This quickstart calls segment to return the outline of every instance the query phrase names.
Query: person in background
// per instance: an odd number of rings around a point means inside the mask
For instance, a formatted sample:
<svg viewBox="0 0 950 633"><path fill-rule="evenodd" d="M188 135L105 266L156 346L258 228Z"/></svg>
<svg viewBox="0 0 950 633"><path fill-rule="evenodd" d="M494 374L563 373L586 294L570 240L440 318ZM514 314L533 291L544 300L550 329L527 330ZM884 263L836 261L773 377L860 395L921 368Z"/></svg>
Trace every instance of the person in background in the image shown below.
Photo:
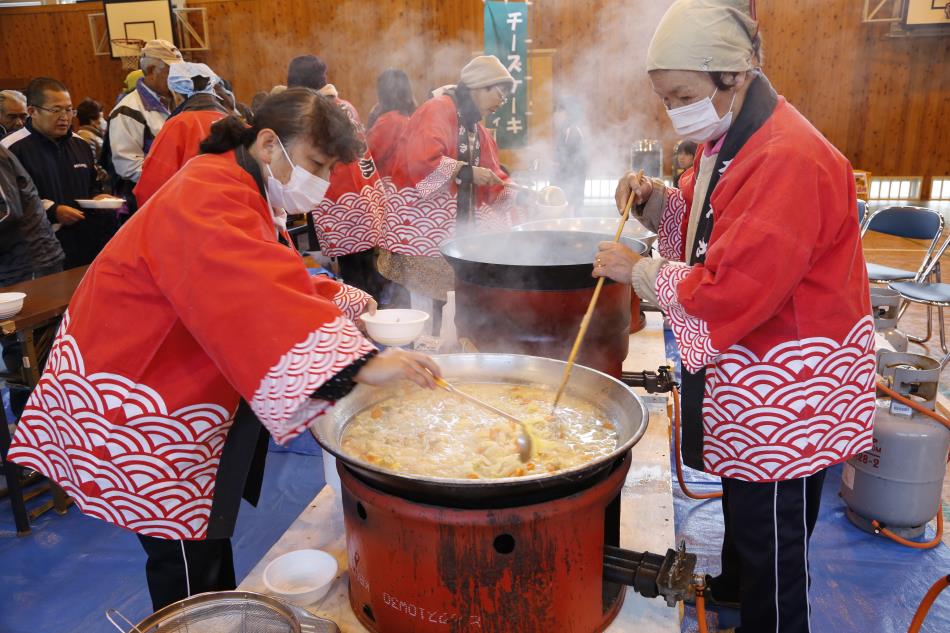
<svg viewBox="0 0 950 633"><path fill-rule="evenodd" d="M255 113L259 110L263 103L269 95L269 91L258 91L253 97L250 106L251 111Z"/></svg>
<svg viewBox="0 0 950 633"><path fill-rule="evenodd" d="M580 118L579 105L573 98L563 96L556 102L553 114L553 122L556 136L555 147L555 167L554 184L562 188L573 211L578 212L583 208L584 198L584 189L586 181L588 164L585 139L579 125Z"/></svg>
<svg viewBox="0 0 950 633"><path fill-rule="evenodd" d="M379 302L385 281L376 270L376 249L386 208L386 192L370 150L366 147L358 162L339 164L332 170L324 199L310 214L322 256L335 259L339 274L343 281L368 293ZM327 81L327 65L315 55L305 55L292 59L288 69L288 87L307 87L328 99L345 113L360 139L364 141L364 133L358 112L352 104L340 98L335 87Z"/></svg>
<svg viewBox="0 0 950 633"><path fill-rule="evenodd" d="M117 105L123 98L134 90L139 79L144 78L144 72L140 69L136 69L128 72L123 81L123 88L118 94L115 100L115 105Z"/></svg>
<svg viewBox="0 0 950 633"><path fill-rule="evenodd" d="M683 140L676 144L673 151L672 168L672 180L674 189L679 187L680 176L693 166L697 147L695 142L687 140Z"/></svg>
<svg viewBox="0 0 950 633"><path fill-rule="evenodd" d="M109 115L108 148L104 153L103 164L112 178L112 189L116 195L125 198L129 213L134 213L137 208L133 190L141 175L142 165L153 141L169 116L172 105L171 93L167 84L169 65L183 61L181 54L173 44L165 40L150 40L142 49L140 64L144 76L136 82L134 89L121 100Z"/></svg>
<svg viewBox="0 0 950 633"><path fill-rule="evenodd" d="M391 178L395 162L399 141L409 122L409 117L415 112L417 105L414 98L411 82L404 71L396 69L389 69L380 74L377 81L377 90L378 100L369 117L368 122L367 142L380 174L384 179Z"/></svg>
<svg viewBox="0 0 950 633"><path fill-rule="evenodd" d="M400 141L392 180L393 184L382 237L379 268L382 275L408 289L413 307L433 314L436 310L435 302L444 302L448 291L454 290L455 279L451 268L441 256L439 246L454 235L468 231L482 231L506 228L511 224L513 189L502 186L507 177L500 169L496 142L482 123L483 118L504 105L514 86L514 80L504 65L495 56L478 56L461 69L459 85L442 87L440 94L422 104L413 114Z"/></svg>
<svg viewBox="0 0 950 633"><path fill-rule="evenodd" d="M65 257L61 246L54 234L42 202L32 180L17 158L7 149L0 144L0 287L6 286L61 271Z"/></svg>
<svg viewBox="0 0 950 633"><path fill-rule="evenodd" d="M22 128L25 124L28 116L26 98L21 92L14 90L2 90L0 93L0 138L8 134L16 131Z"/></svg>
<svg viewBox="0 0 950 633"><path fill-rule="evenodd" d="M41 77L32 80L26 90L29 118L25 127L3 139L0 143L16 156L32 179L45 206L49 221L60 226L57 235L65 254L64 269L90 264L117 230L117 220L114 211L82 211L77 200L107 197L102 191L92 150L84 140L72 133L72 121L75 113L70 95L65 86L56 79Z"/></svg>
<svg viewBox="0 0 950 633"><path fill-rule="evenodd" d="M168 87L180 102L155 139L143 164L142 174L133 191L137 201L141 206L187 162L198 154L201 141L209 135L213 123L231 114L214 89L219 81L218 76L205 64L184 62L171 65L168 78Z"/></svg>
<svg viewBox="0 0 950 633"><path fill-rule="evenodd" d="M358 384L386 385L408 380L432 389L440 368L429 356L393 349L380 353L353 324L370 297L326 278L311 278L300 256L278 240L283 206L315 207L322 194L321 184L336 162L357 161L363 149L352 125L336 106L306 89L291 89L266 101L258 113L258 127L250 128L233 115L216 122L198 157L189 162L132 217L85 275L70 302L44 372L20 420L9 454L10 461L39 471L64 488L82 512L135 532L146 554L146 576L154 610L201 592L236 588L231 539L242 496L255 504L260 493L269 436L282 445L300 434Z"/></svg>
<svg viewBox="0 0 950 633"><path fill-rule="evenodd" d="M111 191L111 185L108 174L101 165L101 157L105 135L108 125L102 111L101 104L90 98L86 98L76 107L76 119L79 126L76 131L77 135L88 143L93 150L96 162L97 177L102 184L105 191Z"/></svg>
<svg viewBox="0 0 950 633"><path fill-rule="evenodd" d="M88 143L93 150L98 162L101 155L105 133L107 128L107 123L102 114L102 108L100 104L91 98L86 98L76 107L76 118L79 126L75 133Z"/></svg>
<svg viewBox="0 0 950 633"><path fill-rule="evenodd" d="M633 195L638 219L656 233L661 259L643 258L620 244L601 243L593 274L627 284L665 311L682 358L682 451L686 465L721 477L724 526L720 575L706 578L712 603L740 603L741 633L809 633L809 540L816 525L826 469L871 448L875 405L875 340L851 164L806 118L777 93L761 70L759 26L747 0L675 0L660 22L647 51L646 65L655 93L662 99L677 136L699 143L697 165L680 178L680 188L666 188L662 182L628 174L618 184L616 199L619 208Z"/></svg>
<svg viewBox="0 0 950 633"><path fill-rule="evenodd" d="M14 155L0 144L0 288L62 271L64 255L61 245L54 235L41 200L29 175ZM5 335L0 334L0 353L5 371L15 372L22 368L23 349L15 334ZM22 407L14 404L13 413L18 415Z"/></svg>

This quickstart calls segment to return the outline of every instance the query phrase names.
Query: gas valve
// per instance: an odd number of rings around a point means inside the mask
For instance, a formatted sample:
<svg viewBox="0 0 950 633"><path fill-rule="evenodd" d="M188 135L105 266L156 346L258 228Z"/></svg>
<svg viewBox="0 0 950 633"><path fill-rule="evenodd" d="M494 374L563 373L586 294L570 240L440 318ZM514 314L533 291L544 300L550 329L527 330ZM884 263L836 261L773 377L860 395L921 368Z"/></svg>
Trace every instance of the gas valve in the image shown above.
<svg viewBox="0 0 950 633"><path fill-rule="evenodd" d="M646 552L636 552L612 546L605 546L604 571L604 578L609 582L631 586L640 595L650 598L662 596L668 606L673 607L680 601L692 596L694 589L692 585L693 573L697 562L696 555L686 552L685 541L681 541L679 547L675 550L669 548L665 556Z"/></svg>
<svg viewBox="0 0 950 633"><path fill-rule="evenodd" d="M670 366L660 366L656 372L649 371L631 372L621 372L621 381L625 384L631 387L642 387L649 393L670 393L676 384Z"/></svg>

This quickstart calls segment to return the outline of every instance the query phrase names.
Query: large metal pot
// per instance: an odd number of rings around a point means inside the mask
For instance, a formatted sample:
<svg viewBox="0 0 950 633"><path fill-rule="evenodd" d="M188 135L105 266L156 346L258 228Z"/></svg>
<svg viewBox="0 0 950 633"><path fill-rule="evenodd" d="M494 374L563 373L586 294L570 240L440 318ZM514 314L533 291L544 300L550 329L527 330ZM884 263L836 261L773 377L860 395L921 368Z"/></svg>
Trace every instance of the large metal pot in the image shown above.
<svg viewBox="0 0 950 633"><path fill-rule="evenodd" d="M566 359L593 294L597 280L591 276L598 243L605 240L603 234L574 231L514 231L467 236L446 242L442 247L442 254L455 270L456 329L459 337L469 339L480 351L512 353ZM589 330L578 358L579 363L619 378L628 349L631 315L631 286L608 281L604 286L592 316ZM636 240L622 238L625 245L641 253L646 251L645 244Z"/></svg>
<svg viewBox="0 0 950 633"><path fill-rule="evenodd" d="M513 231L571 231L602 234L610 239L616 234L620 216L614 215L610 217L591 217L557 218L529 221L513 227ZM635 239L651 247L657 236L656 233L652 232L635 219L632 218L626 222L622 233L623 237Z"/></svg>
<svg viewBox="0 0 950 633"><path fill-rule="evenodd" d="M642 436L648 423L648 412L640 398L623 383L605 374L583 366L575 366L567 390L568 394L597 404L615 426L619 435L617 448L608 455L569 470L523 477L486 480L456 479L397 474L361 460L342 451L341 441L346 425L356 414L392 396L396 388L377 388L360 385L317 422L314 433L320 444L353 471L358 477L379 489L412 500L452 507L511 507L553 498L578 490L605 476ZM564 366L563 362L544 358L506 354L452 354L435 357L449 382L483 382L546 385L556 389L560 382ZM454 397L446 393L440 397Z"/></svg>
<svg viewBox="0 0 950 633"><path fill-rule="evenodd" d="M441 247L441 253L453 268L458 279L465 282L497 288L537 290L570 290L592 288L597 282L591 276L598 243L605 241L603 234L577 231L546 231L536 233L513 231L475 234L447 241ZM621 237L622 243L641 255L647 251L646 245L635 239Z"/></svg>

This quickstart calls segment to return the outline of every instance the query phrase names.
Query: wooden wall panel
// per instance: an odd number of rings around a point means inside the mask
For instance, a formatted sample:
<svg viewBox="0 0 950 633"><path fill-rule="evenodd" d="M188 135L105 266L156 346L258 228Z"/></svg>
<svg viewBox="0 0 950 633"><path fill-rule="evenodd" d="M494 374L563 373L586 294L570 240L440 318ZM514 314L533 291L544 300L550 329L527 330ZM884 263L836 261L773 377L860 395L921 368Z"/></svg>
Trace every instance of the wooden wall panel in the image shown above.
<svg viewBox="0 0 950 633"><path fill-rule="evenodd" d="M941 142L950 137L950 72L950 37L887 39L887 26L862 24L860 20L861 3L850 0L760 0L758 10L766 43L765 70L776 87L858 166L880 175L950 175L950 154ZM312 51L329 62L331 82L366 115L375 101L375 76L388 67L403 67L413 79L418 97L434 87L454 81L461 66L482 43L482 0L343 0L190 0L189 5L208 10L212 51L192 55L232 81L241 100L249 100L256 91L285 81L286 62L295 55ZM668 150L674 140L670 126L643 72L643 56L654 26L670 0L534 0L529 27L533 47L558 49L554 60L555 92L572 91L584 99L596 153L613 172L622 168L630 143L639 138L662 138ZM0 10L0 83L44 73L64 79L77 101L87 95L111 105L125 74L116 60L93 56L85 14L102 11L99 3Z"/></svg>

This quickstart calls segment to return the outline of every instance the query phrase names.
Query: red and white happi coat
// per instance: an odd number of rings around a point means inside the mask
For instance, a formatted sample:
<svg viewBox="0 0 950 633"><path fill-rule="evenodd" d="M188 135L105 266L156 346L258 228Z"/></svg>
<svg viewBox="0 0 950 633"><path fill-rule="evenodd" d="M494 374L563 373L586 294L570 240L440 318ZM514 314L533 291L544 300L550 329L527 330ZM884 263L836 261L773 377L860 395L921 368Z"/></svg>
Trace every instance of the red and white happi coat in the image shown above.
<svg viewBox="0 0 950 633"><path fill-rule="evenodd" d="M368 146L361 159L349 164L337 163L331 171L330 184L323 201L312 212L314 226L320 245L322 254L329 257L337 257L365 251L378 246L387 205L387 193L374 162L371 151ZM337 104L347 115L359 132L359 136L363 139L363 129L356 109L347 101L332 96Z"/></svg>
<svg viewBox="0 0 950 633"><path fill-rule="evenodd" d="M708 473L759 483L803 477L871 448L875 377L874 338L867 277L856 213L854 182L850 163L803 117L781 97L773 113L724 168L710 200L715 223L704 263L687 267L685 235L693 194L693 173L684 174L680 190L668 189L658 230L660 255L674 261L660 269L654 290L676 337L684 367L694 373L706 367L705 393L702 410L704 437L703 462Z"/></svg>
<svg viewBox="0 0 950 633"><path fill-rule="evenodd" d="M443 95L426 102L414 112L401 139L389 193L389 202L380 246L392 252L404 255L440 257L439 246L455 234L458 188L452 177L458 162L459 125L457 108L451 96ZM502 186L475 187L474 230L482 232L508 229L513 223L513 190ZM504 181L509 177L500 168L497 145L486 128L478 122L477 130L480 147L478 166L489 169Z"/></svg>
<svg viewBox="0 0 950 633"><path fill-rule="evenodd" d="M368 298L366 294L324 278L311 278L297 253L277 241L270 211L253 178L236 163L234 154L196 156L143 206L96 258L76 291L60 327L45 370L22 415L9 455L14 462L41 472L66 490L83 512L140 533L161 538L200 539L206 534L221 452L240 399L244 398L277 442L283 443L302 432L333 404L309 396L327 380L374 349L351 322Z"/></svg>
<svg viewBox="0 0 950 633"><path fill-rule="evenodd" d="M399 142L402 137L409 122L409 116L394 110L385 113L380 116L366 134L366 141L381 178L391 178L395 169L396 158L399 147Z"/></svg>

